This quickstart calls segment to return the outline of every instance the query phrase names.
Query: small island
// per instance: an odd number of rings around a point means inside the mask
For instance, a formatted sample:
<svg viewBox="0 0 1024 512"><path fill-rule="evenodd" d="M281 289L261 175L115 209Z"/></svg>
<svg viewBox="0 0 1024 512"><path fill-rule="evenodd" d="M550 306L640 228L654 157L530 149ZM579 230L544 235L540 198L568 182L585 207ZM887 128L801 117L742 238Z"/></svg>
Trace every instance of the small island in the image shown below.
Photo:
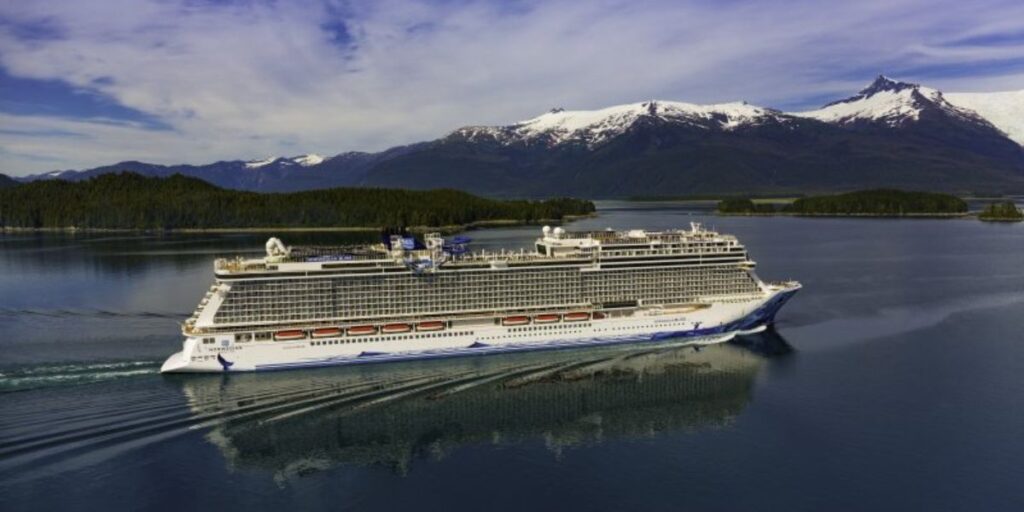
<svg viewBox="0 0 1024 512"><path fill-rule="evenodd" d="M773 215L777 214L803 216L860 216L893 217L921 216L926 217L950 217L967 215L968 204L958 197L945 193L918 192L884 189L877 189L829 195L801 197L788 204L778 205L766 202L756 202L750 199L734 198L726 199L719 202L717 211L721 214L732 215Z"/></svg>
<svg viewBox="0 0 1024 512"><path fill-rule="evenodd" d="M1017 208L1015 203L1011 201L1000 201L998 202L990 203L986 208L979 213L978 218L983 221L1006 222L1017 222L1024 221L1024 212Z"/></svg>
<svg viewBox="0 0 1024 512"><path fill-rule="evenodd" d="M449 189L423 191L367 188L339 188L287 193L262 193L223 189L196 178L175 175L165 178L149 177L129 172L105 174L79 182L59 180L36 181L0 189L0 226L6 229L161 230L235 230L273 228L278 229L355 229L393 227L458 229L482 225L523 224L558 221L592 214L596 207L591 201L568 198L540 200L503 200L484 198Z"/></svg>

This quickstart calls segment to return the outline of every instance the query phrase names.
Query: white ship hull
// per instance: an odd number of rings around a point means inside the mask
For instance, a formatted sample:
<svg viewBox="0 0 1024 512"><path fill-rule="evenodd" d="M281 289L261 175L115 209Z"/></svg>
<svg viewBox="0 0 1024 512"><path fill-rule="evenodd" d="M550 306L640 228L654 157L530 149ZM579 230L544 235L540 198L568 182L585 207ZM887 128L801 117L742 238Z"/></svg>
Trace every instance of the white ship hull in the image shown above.
<svg viewBox="0 0 1024 512"><path fill-rule="evenodd" d="M234 332L185 338L182 351L171 355L161 368L161 372L198 372L259 371L474 355L515 351L554 349L608 344L656 341L669 338L690 338L694 344L709 344L727 341L737 335L760 331L773 322L778 309L801 287L795 285L787 288L773 289L757 300L713 302L706 308L690 311L673 311L656 308L636 310L631 315L573 322L561 321L552 323L506 326L490 322L454 324L440 332L411 332L403 334L380 334L285 341L237 342Z"/></svg>

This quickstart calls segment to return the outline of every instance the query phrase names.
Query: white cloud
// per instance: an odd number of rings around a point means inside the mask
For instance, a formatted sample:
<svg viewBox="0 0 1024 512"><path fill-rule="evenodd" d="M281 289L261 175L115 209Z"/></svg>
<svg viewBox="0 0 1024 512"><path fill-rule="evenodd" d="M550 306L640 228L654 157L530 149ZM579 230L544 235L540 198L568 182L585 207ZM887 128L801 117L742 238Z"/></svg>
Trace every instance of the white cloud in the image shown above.
<svg viewBox="0 0 1024 512"><path fill-rule="evenodd" d="M1013 59L1021 45L949 45L965 38L1024 31L1024 4L1018 1L953 2L891 1L848 2L829 6L817 1L775 2L468 2L275 2L207 3L164 1L81 1L4 2L0 10L0 63L15 77L62 80L106 94L124 105L157 116L175 129L162 131L34 116L0 116L0 169L22 173L65 167L81 168L129 159L166 163L197 163L270 154L332 153L354 149L372 150L437 137L464 124L504 123L533 116L553 106L591 108L655 98L700 102L724 102L742 99L761 104L792 104L804 98L850 93L879 72L898 74L898 70L964 66L984 60ZM64 35L58 39L20 38L12 28L46 21ZM984 78L1003 89L1024 87L1017 69ZM343 14L350 44L338 44L326 27ZM81 138L26 136L23 125L37 131L71 130ZM928 82L969 87L963 78Z"/></svg>

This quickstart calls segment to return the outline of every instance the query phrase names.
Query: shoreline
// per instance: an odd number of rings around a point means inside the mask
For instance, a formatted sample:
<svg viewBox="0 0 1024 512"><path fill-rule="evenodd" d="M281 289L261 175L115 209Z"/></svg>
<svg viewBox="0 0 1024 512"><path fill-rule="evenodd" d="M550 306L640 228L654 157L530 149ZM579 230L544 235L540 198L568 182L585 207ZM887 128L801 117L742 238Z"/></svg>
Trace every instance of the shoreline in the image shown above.
<svg viewBox="0 0 1024 512"><path fill-rule="evenodd" d="M961 213L915 213L895 214L873 213L806 213L784 212L716 212L713 213L718 216L774 217L774 216L797 217L847 218L883 218L898 219L902 218L941 219L955 219L977 217L976 213L967 212Z"/></svg>
<svg viewBox="0 0 1024 512"><path fill-rule="evenodd" d="M341 233L380 232L384 226L301 227L234 227L212 228L82 228L72 226L66 227L31 227L1 226L0 233L167 233L190 234L233 233L295 233L302 232ZM487 228L526 226L538 226L548 224L562 224L596 216L597 212L583 215L567 215L560 219L540 219L529 221L510 219L495 219L476 221L464 224L443 226L406 226L407 231L417 233L439 231L445 234Z"/></svg>

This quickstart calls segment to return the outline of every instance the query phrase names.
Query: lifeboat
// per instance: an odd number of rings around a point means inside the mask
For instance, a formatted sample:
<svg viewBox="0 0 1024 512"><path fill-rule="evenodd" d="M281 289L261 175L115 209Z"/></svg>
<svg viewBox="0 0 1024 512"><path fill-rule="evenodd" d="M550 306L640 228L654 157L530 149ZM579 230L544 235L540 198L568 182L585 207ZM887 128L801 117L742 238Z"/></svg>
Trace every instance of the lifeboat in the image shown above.
<svg viewBox="0 0 1024 512"><path fill-rule="evenodd" d="M396 323L392 324L385 324L381 329L382 334L392 334L409 332L412 328L411 325L403 323Z"/></svg>
<svg viewBox="0 0 1024 512"><path fill-rule="evenodd" d="M601 312L594 312L591 317L595 320L600 320L606 318L606 317L605 313Z"/></svg>
<svg viewBox="0 0 1024 512"><path fill-rule="evenodd" d="M320 328L312 330L312 338L318 338L337 337L342 335L342 329L335 327L331 327L327 328Z"/></svg>
<svg viewBox="0 0 1024 512"><path fill-rule="evenodd" d="M534 317L534 323L551 323L556 322L560 320L560 315L554 314L541 314L543 315L538 315Z"/></svg>
<svg viewBox="0 0 1024 512"><path fill-rule="evenodd" d="M590 319L590 314L586 312L573 312L567 313L564 317L565 322L571 322L584 321Z"/></svg>
<svg viewBox="0 0 1024 512"><path fill-rule="evenodd" d="M376 327L371 325L365 325L363 326L357 326L351 327L347 329L347 334L351 336L356 336L367 335L376 333Z"/></svg>
<svg viewBox="0 0 1024 512"><path fill-rule="evenodd" d="M416 331L436 331L443 330L445 326L444 322L440 321L428 321L424 322L421 322L416 325Z"/></svg>
<svg viewBox="0 0 1024 512"><path fill-rule="evenodd" d="M502 325L507 326L512 326L525 325L530 322L530 318L527 316L510 316L502 319Z"/></svg>
<svg viewBox="0 0 1024 512"><path fill-rule="evenodd" d="M279 331L274 334L274 339L278 341L286 341L302 339L306 338L306 333L301 330L287 330L283 331Z"/></svg>

